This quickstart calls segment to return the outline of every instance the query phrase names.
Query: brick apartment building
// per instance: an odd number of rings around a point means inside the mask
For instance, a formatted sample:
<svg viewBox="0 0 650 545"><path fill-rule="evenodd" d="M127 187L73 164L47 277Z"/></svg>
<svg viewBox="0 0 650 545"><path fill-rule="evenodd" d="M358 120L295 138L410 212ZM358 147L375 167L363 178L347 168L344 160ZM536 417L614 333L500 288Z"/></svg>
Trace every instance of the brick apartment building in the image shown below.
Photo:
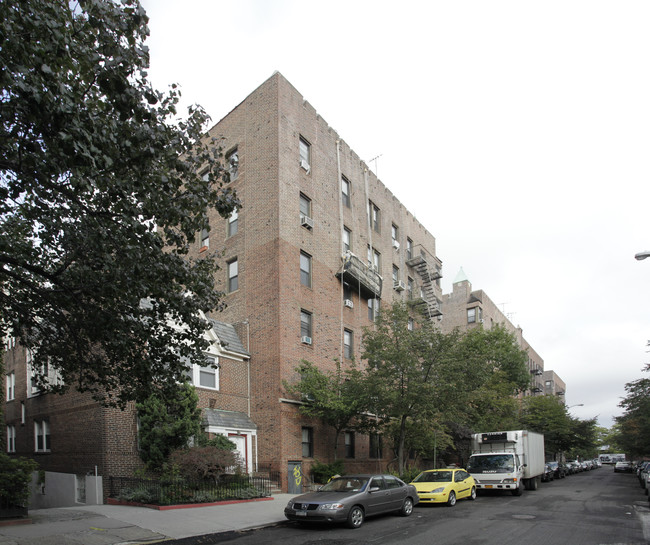
<svg viewBox="0 0 650 545"><path fill-rule="evenodd" d="M449 332L456 328L464 331L470 328L482 326L487 330L498 324L504 326L509 332L513 333L520 347L528 353L528 360L527 364L531 375L531 387L524 395L543 395L550 392L546 384L546 376L552 377L547 380L556 380L555 384L562 385L561 388L552 390L554 394L563 395L566 387L563 381L552 371L544 371L544 361L523 336L522 328L513 324L483 290L472 290L472 286L461 267L452 285L452 292L442 296L442 308L441 331Z"/></svg>
<svg viewBox="0 0 650 545"><path fill-rule="evenodd" d="M417 301L432 320L441 316L441 262L436 256L435 239L392 194L306 100L281 74L275 73L209 131L209 137L221 137L232 184L244 206L226 221L215 213L196 243L196 256L215 251L224 253L222 273L214 282L226 295L227 309L215 316L213 355L221 365L214 376L203 379L197 368L194 376L207 429L213 433L224 433L236 441L249 469L266 468L281 472L283 490L296 485L293 474L306 473L313 461L332 461L334 431L300 415L298 402L287 398L282 382L296 379L295 368L305 359L324 369L335 369L335 358L344 365L359 355L363 328L372 324L380 305L388 305L396 299ZM60 397L30 393L27 354L17 346L6 358L7 387L6 420L8 437L15 453L36 455L46 470L79 473L91 471L98 465L102 475L126 474L138 466L136 417L133 408L125 412L97 407L89 398L73 393ZM337 456L345 459L347 470L384 470L392 455L379 437L370 437L346 431Z"/></svg>

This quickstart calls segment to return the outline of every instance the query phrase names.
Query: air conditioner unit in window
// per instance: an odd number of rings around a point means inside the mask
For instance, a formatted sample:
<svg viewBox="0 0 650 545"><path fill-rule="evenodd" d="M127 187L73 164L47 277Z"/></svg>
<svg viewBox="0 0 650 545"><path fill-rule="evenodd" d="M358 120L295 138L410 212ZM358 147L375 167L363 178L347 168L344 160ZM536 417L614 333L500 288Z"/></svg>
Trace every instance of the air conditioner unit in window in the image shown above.
<svg viewBox="0 0 650 545"><path fill-rule="evenodd" d="M313 229L314 223L313 219L308 216L302 215L301 213L300 218L301 226L305 227L309 229Z"/></svg>
<svg viewBox="0 0 650 545"><path fill-rule="evenodd" d="M311 337L307 336L302 336L301 338L301 342L304 344L310 345L312 344L312 340Z"/></svg>
<svg viewBox="0 0 650 545"><path fill-rule="evenodd" d="M393 240L392 243L394 249L399 250L400 246L400 244L397 240Z"/></svg>
<svg viewBox="0 0 650 545"><path fill-rule="evenodd" d="M344 306L348 308L353 308L353 301L349 299L345 299L344 302Z"/></svg>
<svg viewBox="0 0 650 545"><path fill-rule="evenodd" d="M300 161L300 165L308 174L310 171L310 165L306 160L302 159Z"/></svg>
<svg viewBox="0 0 650 545"><path fill-rule="evenodd" d="M484 319L482 317L480 320L479 318L479 323L484 323Z"/></svg>
<svg viewBox="0 0 650 545"><path fill-rule="evenodd" d="M394 289L397 291L403 291L406 287L404 281L396 281L398 282L394 282Z"/></svg>

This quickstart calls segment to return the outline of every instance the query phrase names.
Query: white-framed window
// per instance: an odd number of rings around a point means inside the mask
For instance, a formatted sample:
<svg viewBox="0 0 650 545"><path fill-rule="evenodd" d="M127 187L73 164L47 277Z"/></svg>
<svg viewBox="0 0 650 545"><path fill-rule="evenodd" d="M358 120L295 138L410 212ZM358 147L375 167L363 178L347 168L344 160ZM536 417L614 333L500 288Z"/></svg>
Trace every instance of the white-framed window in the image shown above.
<svg viewBox="0 0 650 545"><path fill-rule="evenodd" d="M392 223L391 228L391 232L392 246L395 248L399 248L399 227Z"/></svg>
<svg viewBox="0 0 650 545"><path fill-rule="evenodd" d="M376 232L381 233L381 223L380 210L372 201L368 201L368 214L370 221L371 226Z"/></svg>
<svg viewBox="0 0 650 545"><path fill-rule="evenodd" d="M410 318L409 316L407 324L407 328L409 331L413 331L414 329L414 322L413 318Z"/></svg>
<svg viewBox="0 0 650 545"><path fill-rule="evenodd" d="M7 453L16 453L16 428L12 425L7 425Z"/></svg>
<svg viewBox="0 0 650 545"><path fill-rule="evenodd" d="M414 287L414 282L413 278L409 277L407 277L407 287L406 285L407 291L407 297L409 300L413 299Z"/></svg>
<svg viewBox="0 0 650 545"><path fill-rule="evenodd" d="M381 266L381 254L377 250L373 249L368 245L368 255L367 257L369 266L374 268L379 273Z"/></svg>
<svg viewBox="0 0 650 545"><path fill-rule="evenodd" d="M477 319L476 312L476 307L472 308L467 309L467 322L470 323L475 323Z"/></svg>
<svg viewBox="0 0 650 545"><path fill-rule="evenodd" d="M219 373L220 365L217 356L206 355L207 366L192 365L191 369L188 369L188 377L194 386L204 388L215 390L219 390Z"/></svg>
<svg viewBox="0 0 650 545"><path fill-rule="evenodd" d="M350 184L349 180L342 175L341 183L342 199L343 205L349 208L351 207Z"/></svg>
<svg viewBox="0 0 650 545"><path fill-rule="evenodd" d="M368 301L368 319L374 322L377 318L379 313L380 307L380 299L376 299L370 298Z"/></svg>
<svg viewBox="0 0 650 545"><path fill-rule="evenodd" d="M49 452L51 448L50 429L50 423L46 420L35 420L34 423L35 448L35 452Z"/></svg>
<svg viewBox="0 0 650 545"><path fill-rule="evenodd" d="M235 149L228 153L226 157L226 161L227 169L229 176L229 181L231 182L236 180L238 176L238 168L239 164L238 151L236 147Z"/></svg>
<svg viewBox="0 0 650 545"><path fill-rule="evenodd" d="M311 288L312 286L312 257L308 254L301 251L300 254L300 281L302 285Z"/></svg>
<svg viewBox="0 0 650 545"><path fill-rule="evenodd" d="M413 256L413 241L409 238L407 238L406 245L406 261L410 260Z"/></svg>
<svg viewBox="0 0 650 545"><path fill-rule="evenodd" d="M228 292L233 292L238 290L238 261L239 260L235 259L228 262L227 267L228 265Z"/></svg>
<svg viewBox="0 0 650 545"><path fill-rule="evenodd" d="M201 249L205 248L209 248L209 229L206 227L201 230L200 239L200 247Z"/></svg>
<svg viewBox="0 0 650 545"><path fill-rule="evenodd" d="M354 354L353 351L354 350L353 343L353 332L350 330L344 328L344 357L347 359L352 359Z"/></svg>
<svg viewBox="0 0 650 545"><path fill-rule="evenodd" d="M238 231L238 210L235 208L229 217L228 222L228 237L235 235Z"/></svg>
<svg viewBox="0 0 650 545"><path fill-rule="evenodd" d="M27 393L28 397L40 395L43 391L38 381L39 376L44 378L47 385L59 385L64 383L58 370L47 363L41 366L37 366L34 364L32 350L26 350L26 363L29 380L28 391Z"/></svg>
<svg viewBox="0 0 650 545"><path fill-rule="evenodd" d="M312 338L312 314L305 310L301 310L300 315L300 332L301 338L306 337Z"/></svg>
<svg viewBox="0 0 650 545"><path fill-rule="evenodd" d="M309 173L311 166L311 146L309 142L301 136L299 140L299 152L300 166Z"/></svg>
<svg viewBox="0 0 650 545"><path fill-rule="evenodd" d="M399 267L395 265L393 265L392 270L392 277L394 284L398 283L400 279L400 274Z"/></svg>
<svg viewBox="0 0 650 545"><path fill-rule="evenodd" d="M299 203L299 209L300 215L305 216L311 218L312 216L312 209L311 200L307 196L300 192Z"/></svg>
<svg viewBox="0 0 650 545"><path fill-rule="evenodd" d="M15 399L15 374L16 373L12 372L6 375L6 401L10 401Z"/></svg>
<svg viewBox="0 0 650 545"><path fill-rule="evenodd" d="M351 230L348 228L344 226L343 231L343 244L344 252L352 251L351 250Z"/></svg>

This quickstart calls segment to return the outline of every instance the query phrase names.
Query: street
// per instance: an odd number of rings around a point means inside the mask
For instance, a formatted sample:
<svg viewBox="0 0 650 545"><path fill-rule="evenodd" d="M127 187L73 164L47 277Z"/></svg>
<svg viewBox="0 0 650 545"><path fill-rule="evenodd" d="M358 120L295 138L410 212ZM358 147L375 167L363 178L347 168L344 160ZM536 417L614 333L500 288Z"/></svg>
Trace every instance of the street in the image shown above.
<svg viewBox="0 0 650 545"><path fill-rule="evenodd" d="M610 465L598 469L570 476L564 479L542 484L537 491L527 491L519 498L506 493L488 493L480 495L476 501L461 500L452 508L442 505L417 505L411 517L388 516L367 519L363 526L355 530L334 526L303 526L288 522L275 527L234 534L217 535L178 541L203 545L226 542L247 545L275 544L292 545L318 544L325 545L381 544L438 545L456 544L475 545L483 544L570 545L622 544L637 545L649 543L644 537L643 526L650 518L647 499L633 474L615 473Z"/></svg>

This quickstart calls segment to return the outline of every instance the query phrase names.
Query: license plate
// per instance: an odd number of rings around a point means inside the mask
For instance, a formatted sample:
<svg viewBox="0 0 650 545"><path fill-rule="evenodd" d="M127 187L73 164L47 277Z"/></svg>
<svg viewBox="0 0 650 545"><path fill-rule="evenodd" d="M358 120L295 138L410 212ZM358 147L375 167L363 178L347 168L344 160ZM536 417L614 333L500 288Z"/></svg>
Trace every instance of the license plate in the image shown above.
<svg viewBox="0 0 650 545"><path fill-rule="evenodd" d="M493 485L485 485L485 488L493 488Z"/></svg>
<svg viewBox="0 0 650 545"><path fill-rule="evenodd" d="M295 512L296 516L307 516L307 511L297 511Z"/></svg>

